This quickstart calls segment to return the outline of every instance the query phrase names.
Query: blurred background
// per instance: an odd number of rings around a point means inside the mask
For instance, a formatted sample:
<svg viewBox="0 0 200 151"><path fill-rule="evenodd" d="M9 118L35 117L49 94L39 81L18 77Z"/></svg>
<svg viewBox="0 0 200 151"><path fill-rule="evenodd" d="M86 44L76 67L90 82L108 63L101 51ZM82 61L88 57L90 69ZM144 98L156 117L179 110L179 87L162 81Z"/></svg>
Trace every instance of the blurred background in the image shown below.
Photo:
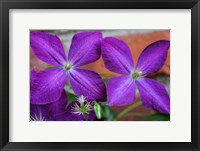
<svg viewBox="0 0 200 151"><path fill-rule="evenodd" d="M103 37L112 36L120 39L124 41L129 47L131 51L134 62L134 65L136 65L139 56L146 46L158 40L170 40L170 30L153 30L149 29L141 30L138 29L134 30L99 30L103 33ZM112 120L117 117L117 120L122 121L142 121L146 120L155 121L167 121L171 119L168 115L164 115L157 113L154 111L146 108L141 105L127 112L126 116L120 117L119 114L127 108L127 106L119 107L114 107L108 108L110 107L105 106L104 111L105 116L103 120ZM154 74L149 76L150 77L164 84L169 94L170 94L170 51L169 49L167 58L164 65L161 70ZM73 35L78 32L85 31L87 30L45 30L45 32L57 35L61 40L65 49L67 55L70 46ZM91 70L93 70L100 74L106 85L108 78L109 78L117 74L110 71L105 68L102 58L93 63L81 67ZM41 61L36 58L30 49L30 70L34 69L37 71L43 70L49 67L49 65ZM137 101L140 101L140 96L137 90ZM73 94L68 94L69 98L73 99Z"/></svg>

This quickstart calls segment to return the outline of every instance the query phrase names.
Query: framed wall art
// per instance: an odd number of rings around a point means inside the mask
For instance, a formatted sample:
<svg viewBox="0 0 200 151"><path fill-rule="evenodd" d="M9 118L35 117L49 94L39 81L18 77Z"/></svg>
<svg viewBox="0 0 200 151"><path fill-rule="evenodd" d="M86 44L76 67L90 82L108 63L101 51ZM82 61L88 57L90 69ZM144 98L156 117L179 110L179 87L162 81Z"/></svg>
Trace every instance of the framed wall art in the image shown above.
<svg viewBox="0 0 200 151"><path fill-rule="evenodd" d="M147 1L143 0L121 1L100 1L36 0L1 0L1 23L1 46L1 64L0 68L1 78L1 150L108 150L112 149L125 150L199 150L199 98L198 94L199 88L199 26L200 4L198 0L184 0L178 1L162 0L158 1L154 0Z"/></svg>

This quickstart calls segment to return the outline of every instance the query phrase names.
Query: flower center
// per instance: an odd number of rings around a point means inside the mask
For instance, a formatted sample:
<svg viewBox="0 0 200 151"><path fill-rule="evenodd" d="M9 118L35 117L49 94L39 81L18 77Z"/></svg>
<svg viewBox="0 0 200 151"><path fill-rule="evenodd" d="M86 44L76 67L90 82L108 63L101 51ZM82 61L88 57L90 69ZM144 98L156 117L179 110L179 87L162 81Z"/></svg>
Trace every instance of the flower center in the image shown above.
<svg viewBox="0 0 200 151"><path fill-rule="evenodd" d="M139 78L141 76L141 72L137 71L134 71L132 74L132 78L135 79Z"/></svg>
<svg viewBox="0 0 200 151"><path fill-rule="evenodd" d="M70 63L66 63L64 66L65 70L68 71L74 66Z"/></svg>

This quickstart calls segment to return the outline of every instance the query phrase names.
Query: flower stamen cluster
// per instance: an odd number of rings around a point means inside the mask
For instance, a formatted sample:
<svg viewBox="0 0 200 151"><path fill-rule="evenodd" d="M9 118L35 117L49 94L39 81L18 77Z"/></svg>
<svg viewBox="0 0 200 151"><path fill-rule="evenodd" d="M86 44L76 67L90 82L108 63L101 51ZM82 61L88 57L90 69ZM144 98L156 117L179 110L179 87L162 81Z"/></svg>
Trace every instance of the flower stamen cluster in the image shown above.
<svg viewBox="0 0 200 151"><path fill-rule="evenodd" d="M68 62L68 64L67 62L64 66L64 68L66 71L70 71L72 69L73 65L72 64Z"/></svg>
<svg viewBox="0 0 200 151"><path fill-rule="evenodd" d="M75 105L71 107L72 113L85 116L85 114L89 115L90 112L93 108L93 104L92 106L91 102L87 102L86 98L82 95L77 99L78 103L75 103Z"/></svg>
<svg viewBox="0 0 200 151"><path fill-rule="evenodd" d="M132 72L132 78L135 79L139 79L137 78L141 77L142 72L138 71L137 72L136 70Z"/></svg>

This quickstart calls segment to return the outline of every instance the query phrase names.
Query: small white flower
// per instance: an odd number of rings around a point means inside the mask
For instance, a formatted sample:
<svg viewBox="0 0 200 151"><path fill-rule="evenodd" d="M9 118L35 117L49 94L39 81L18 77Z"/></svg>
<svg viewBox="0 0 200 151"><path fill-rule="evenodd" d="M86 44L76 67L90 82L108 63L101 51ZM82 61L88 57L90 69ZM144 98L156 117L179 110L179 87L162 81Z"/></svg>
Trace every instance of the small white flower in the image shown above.
<svg viewBox="0 0 200 151"><path fill-rule="evenodd" d="M93 104L92 106L91 102L87 102L86 97L85 98L82 94L81 96L77 98L77 101L80 103L75 103L75 105L71 107L72 113L80 115L84 115L87 114L88 115L93 108Z"/></svg>

